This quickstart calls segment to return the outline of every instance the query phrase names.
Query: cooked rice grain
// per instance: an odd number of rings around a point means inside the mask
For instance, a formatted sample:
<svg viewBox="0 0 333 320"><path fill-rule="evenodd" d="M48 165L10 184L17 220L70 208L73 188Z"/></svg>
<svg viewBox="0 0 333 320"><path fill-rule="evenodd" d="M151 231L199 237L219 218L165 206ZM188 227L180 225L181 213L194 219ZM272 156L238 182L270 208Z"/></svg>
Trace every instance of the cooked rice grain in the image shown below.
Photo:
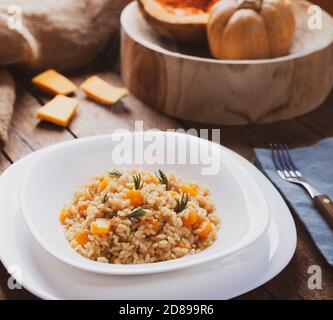
<svg viewBox="0 0 333 320"><path fill-rule="evenodd" d="M93 177L89 183L84 185L74 192L74 198L71 204L64 207L60 216L68 240L73 249L86 258L103 263L126 264L135 264L150 263L178 258L199 252L208 247L216 240L216 234L221 222L215 211L215 206L209 195L208 189L197 184L189 184L185 182L178 176L171 173L167 174L168 182L168 191L165 184L161 184L152 172L135 169L123 171L119 178L108 173ZM185 191L188 195L188 202L184 210L177 213L178 203ZM134 176L140 175L143 185L141 189L133 192L135 188ZM140 207L145 210L143 215L133 217L128 215Z"/></svg>

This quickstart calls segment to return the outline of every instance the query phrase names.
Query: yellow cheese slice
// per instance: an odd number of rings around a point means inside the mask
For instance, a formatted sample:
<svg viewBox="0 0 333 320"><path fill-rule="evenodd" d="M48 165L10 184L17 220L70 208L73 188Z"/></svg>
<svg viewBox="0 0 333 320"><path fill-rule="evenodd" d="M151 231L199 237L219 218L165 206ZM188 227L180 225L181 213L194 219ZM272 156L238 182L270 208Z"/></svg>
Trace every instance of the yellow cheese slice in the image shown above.
<svg viewBox="0 0 333 320"><path fill-rule="evenodd" d="M52 69L50 69L38 75L32 79L32 83L37 86L37 87L50 93L56 95L58 94L67 95L76 91L77 88L75 84L67 78L56 71Z"/></svg>
<svg viewBox="0 0 333 320"><path fill-rule="evenodd" d="M102 104L112 104L116 102L128 93L127 89L114 86L105 81L97 76L93 76L84 81L84 82L80 87L87 97L98 102Z"/></svg>
<svg viewBox="0 0 333 320"><path fill-rule="evenodd" d="M69 123L71 119L74 115L78 106L78 100L76 99L61 95L58 95L42 107L37 110L36 117L40 119L48 121L66 127Z"/></svg>

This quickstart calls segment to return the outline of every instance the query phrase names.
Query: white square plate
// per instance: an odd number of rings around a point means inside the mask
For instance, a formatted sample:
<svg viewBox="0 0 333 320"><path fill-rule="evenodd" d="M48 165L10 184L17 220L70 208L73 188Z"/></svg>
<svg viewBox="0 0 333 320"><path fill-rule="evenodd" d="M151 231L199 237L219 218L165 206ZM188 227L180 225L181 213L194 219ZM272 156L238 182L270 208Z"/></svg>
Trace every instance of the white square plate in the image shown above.
<svg viewBox="0 0 333 320"><path fill-rule="evenodd" d="M268 231L258 241L241 253L221 263L219 260L188 269L160 274L140 276L120 276L100 275L78 270L61 262L50 255L41 247L28 230L18 209L17 196L19 182L22 176L32 161L42 153L51 150L52 146L34 153L17 162L4 172L0 179L0 214L2 222L0 226L0 257L2 262L7 269L25 288L41 298L50 299L200 299L228 299L252 290L268 281L278 274L288 264L294 253L296 246L296 229L290 212L281 196L263 174L247 161L233 152L223 147L220 148L231 157L256 181L258 186L264 194L269 206L272 217Z"/></svg>

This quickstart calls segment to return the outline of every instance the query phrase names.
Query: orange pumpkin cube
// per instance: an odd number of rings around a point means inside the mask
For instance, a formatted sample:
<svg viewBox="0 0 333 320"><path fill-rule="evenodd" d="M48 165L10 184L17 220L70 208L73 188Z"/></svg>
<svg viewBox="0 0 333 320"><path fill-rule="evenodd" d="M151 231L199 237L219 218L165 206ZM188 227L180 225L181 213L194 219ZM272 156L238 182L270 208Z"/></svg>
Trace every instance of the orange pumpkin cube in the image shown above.
<svg viewBox="0 0 333 320"><path fill-rule="evenodd" d="M161 225L161 223L156 219L152 219L151 224L153 228L153 230L157 232L159 229Z"/></svg>
<svg viewBox="0 0 333 320"><path fill-rule="evenodd" d="M66 95L70 94L76 91L77 87L73 82L64 76L53 69L50 69L36 76L32 79L32 83L39 88L45 91L55 95L59 94Z"/></svg>
<svg viewBox="0 0 333 320"><path fill-rule="evenodd" d="M92 76L86 80L80 86L81 90L85 93L87 97L98 102L102 104L109 105L115 103L129 92L126 88L122 88L114 86L97 76Z"/></svg>
<svg viewBox="0 0 333 320"><path fill-rule="evenodd" d="M209 222L208 221L204 229L198 234L199 236L202 240L206 239L208 235L212 230L212 224Z"/></svg>
<svg viewBox="0 0 333 320"><path fill-rule="evenodd" d="M57 96L43 106L38 109L36 113L36 118L46 121L51 122L64 127L68 126L76 111L78 106L78 100L76 99L61 95L57 95Z"/></svg>
<svg viewBox="0 0 333 320"><path fill-rule="evenodd" d="M86 211L88 206L87 204L84 204L80 206L78 210L78 212L80 215L81 216L85 216Z"/></svg>
<svg viewBox="0 0 333 320"><path fill-rule="evenodd" d="M191 185L184 185L180 186L180 190L184 193L186 193L192 196L196 196L198 193L197 186L193 184Z"/></svg>
<svg viewBox="0 0 333 320"><path fill-rule="evenodd" d="M59 216L59 219L62 224L65 224L65 220L70 216L70 214L67 208L63 208Z"/></svg>
<svg viewBox="0 0 333 320"><path fill-rule="evenodd" d="M101 182L99 186L99 190L100 192L105 191L103 190L107 187L108 183L108 180L104 177Z"/></svg>
<svg viewBox="0 0 333 320"><path fill-rule="evenodd" d="M104 235L108 234L111 229L111 221L108 219L99 218L91 224L91 233L94 235Z"/></svg>
<svg viewBox="0 0 333 320"><path fill-rule="evenodd" d="M182 217L182 219L184 226L189 227L195 224L199 221L199 216L197 212L191 212L186 216Z"/></svg>
<svg viewBox="0 0 333 320"><path fill-rule="evenodd" d="M85 245L89 240L88 235L90 234L86 231L81 231L77 233L75 239L80 245Z"/></svg>
<svg viewBox="0 0 333 320"><path fill-rule="evenodd" d="M142 195L140 191L141 190L130 190L126 193L126 197L129 201L130 200L131 205L135 207L143 204L143 200L144 200Z"/></svg>

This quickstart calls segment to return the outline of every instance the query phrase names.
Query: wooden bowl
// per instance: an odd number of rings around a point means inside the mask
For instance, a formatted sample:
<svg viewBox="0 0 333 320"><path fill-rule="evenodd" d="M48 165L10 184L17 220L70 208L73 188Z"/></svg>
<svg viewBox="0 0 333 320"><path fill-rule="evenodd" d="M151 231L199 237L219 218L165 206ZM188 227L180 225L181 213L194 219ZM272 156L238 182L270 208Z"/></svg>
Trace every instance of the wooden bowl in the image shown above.
<svg viewBox="0 0 333 320"><path fill-rule="evenodd" d="M314 110L324 101L332 89L333 81L333 18L324 11L323 16L323 26L321 30L311 30L306 26L309 16L307 12L309 2L295 1L293 7L297 22L297 30L293 46L289 55L275 59L234 61L218 60L210 58L208 48L181 47L172 42L161 39L144 20L139 11L137 3L133 2L124 9L121 18L122 33L121 54L123 80L130 92L148 105L166 114L182 119L202 123L236 125L256 123L268 123L292 118Z"/></svg>

